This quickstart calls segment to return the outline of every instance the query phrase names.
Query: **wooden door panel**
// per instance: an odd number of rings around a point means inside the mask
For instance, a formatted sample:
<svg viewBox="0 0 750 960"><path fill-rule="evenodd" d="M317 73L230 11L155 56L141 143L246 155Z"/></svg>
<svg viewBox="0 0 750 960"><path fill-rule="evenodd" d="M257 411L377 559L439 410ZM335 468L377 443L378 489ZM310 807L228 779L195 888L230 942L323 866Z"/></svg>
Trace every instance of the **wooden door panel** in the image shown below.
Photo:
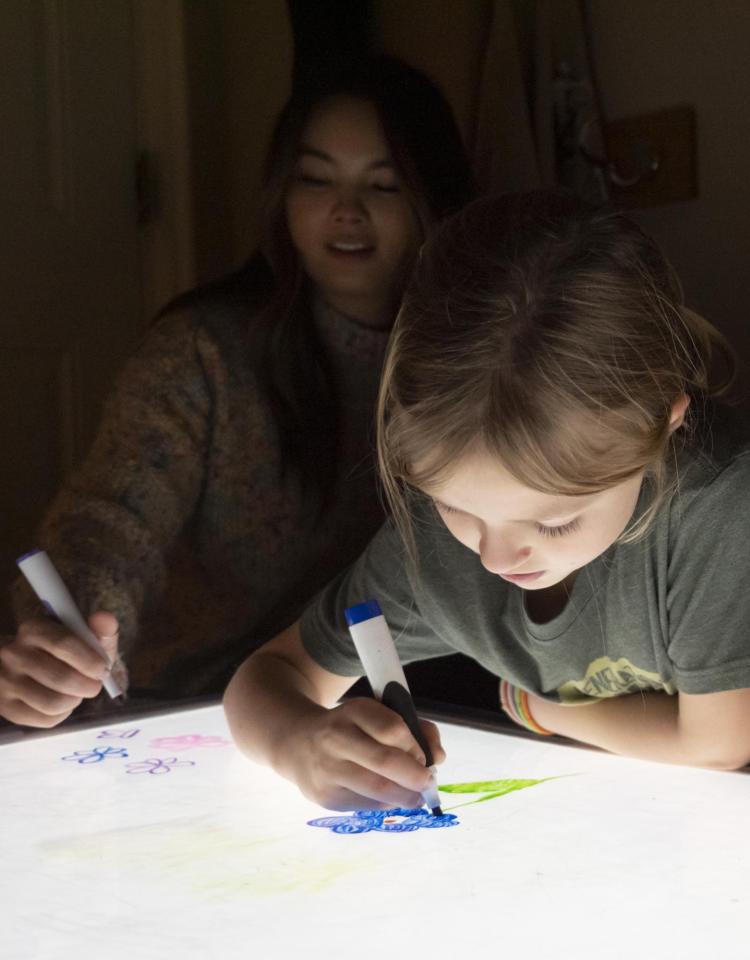
<svg viewBox="0 0 750 960"><path fill-rule="evenodd" d="M30 532L56 490L67 468L73 462L73 438L75 431L76 412L70 385L73 362L70 354L61 355L56 350L20 349L10 350L7 360L14 367L16 374L13 380L0 378L0 408L3 412L3 461L8 467L6 475L8 485L3 491L3 501L12 508L4 514L2 545L3 560L11 566L14 558L35 545L30 540ZM19 395L17 382L24 385Z"/></svg>
<svg viewBox="0 0 750 960"><path fill-rule="evenodd" d="M4 0L0 5L0 127L3 139L0 155L0 293L3 302L0 311L0 449L4 452L0 492L0 629L9 629L7 586L15 574L14 557L33 545L33 529L65 472L79 460L90 443L111 380L140 332L142 321L139 240L134 180L136 137L131 0Z"/></svg>

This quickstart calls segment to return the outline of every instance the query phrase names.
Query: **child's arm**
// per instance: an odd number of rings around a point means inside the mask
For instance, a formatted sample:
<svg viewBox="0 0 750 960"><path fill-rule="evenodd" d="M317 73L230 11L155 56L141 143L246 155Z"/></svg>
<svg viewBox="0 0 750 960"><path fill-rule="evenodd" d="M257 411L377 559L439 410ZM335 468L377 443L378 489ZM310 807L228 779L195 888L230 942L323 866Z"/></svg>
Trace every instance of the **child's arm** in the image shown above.
<svg viewBox="0 0 750 960"><path fill-rule="evenodd" d="M371 698L355 698L335 707L336 701L351 685L355 678L338 676L319 666L306 652L296 623L248 658L236 672L225 693L224 706L233 737L243 752L298 784L304 794L321 805L335 809L348 810L367 807L421 807L421 791L427 786L430 775L424 764L424 756L401 717ZM439 763L444 757L435 725L422 722L434 757Z"/></svg>
<svg viewBox="0 0 750 960"><path fill-rule="evenodd" d="M617 753L642 759L720 769L737 769L750 763L750 688L697 695L680 693L675 696L654 692L617 697L584 707L562 706L529 694L529 707L536 722L548 730Z"/></svg>

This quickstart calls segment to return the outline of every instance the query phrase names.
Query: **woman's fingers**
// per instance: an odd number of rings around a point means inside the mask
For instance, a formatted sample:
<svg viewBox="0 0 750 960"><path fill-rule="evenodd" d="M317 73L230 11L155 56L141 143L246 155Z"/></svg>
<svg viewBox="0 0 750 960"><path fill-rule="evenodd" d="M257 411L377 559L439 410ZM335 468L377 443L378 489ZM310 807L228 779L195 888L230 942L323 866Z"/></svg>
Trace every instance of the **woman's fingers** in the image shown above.
<svg viewBox="0 0 750 960"><path fill-rule="evenodd" d="M47 729L53 728L70 716L72 709L56 715L47 715L35 710L27 704L19 700L15 700L3 706L2 715L12 723L24 726Z"/></svg>
<svg viewBox="0 0 750 960"><path fill-rule="evenodd" d="M54 621L41 619L23 623L14 638L0 648L0 714L13 722L31 726L50 727L62 721L86 698L97 697L108 668L101 656L87 644ZM117 621L111 614L101 613L92 617L92 628L109 648L107 652L116 655L117 639ZM106 630L114 630L114 635L107 635Z"/></svg>
<svg viewBox="0 0 750 960"><path fill-rule="evenodd" d="M107 612L99 611L89 617L88 624L97 637L112 661L117 660L118 652L119 628L117 618L112 614Z"/></svg>
<svg viewBox="0 0 750 960"><path fill-rule="evenodd" d="M101 680L105 675L107 667L100 655L79 638L72 634L65 628L51 621L30 621L20 625L15 643L9 646L21 654L25 650L32 659L38 651L43 651L82 674L94 680Z"/></svg>
<svg viewBox="0 0 750 960"><path fill-rule="evenodd" d="M48 690L50 694L77 698L79 702L83 698L92 698L98 695L102 687L101 680L93 679L70 666L64 661L40 649L8 652L8 661L14 667L20 685L25 678L35 682L36 686ZM40 703L31 704L46 713ZM68 708L66 703L59 710Z"/></svg>
<svg viewBox="0 0 750 960"><path fill-rule="evenodd" d="M4 717L12 722L36 726L53 726L69 715L81 703L82 697L55 692L27 675L9 678L4 675L0 677L0 711Z"/></svg>
<svg viewBox="0 0 750 960"><path fill-rule="evenodd" d="M83 642L74 637L65 635L58 638L51 637L47 634L38 633L28 636L25 641L12 643L3 648L0 653L5 674L20 679L26 676L55 692L84 697L94 697L101 688L101 682L105 669L103 661L89 650Z"/></svg>

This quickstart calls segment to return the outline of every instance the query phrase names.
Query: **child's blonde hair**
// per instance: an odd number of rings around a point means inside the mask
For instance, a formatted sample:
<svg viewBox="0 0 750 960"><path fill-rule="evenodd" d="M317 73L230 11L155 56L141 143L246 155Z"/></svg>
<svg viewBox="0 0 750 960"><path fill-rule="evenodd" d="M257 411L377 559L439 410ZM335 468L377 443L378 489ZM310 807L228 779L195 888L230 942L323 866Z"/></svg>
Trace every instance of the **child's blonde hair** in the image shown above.
<svg viewBox="0 0 750 960"><path fill-rule="evenodd" d="M650 489L649 505L622 536L630 540L643 533L670 486L668 454L675 433L669 428L673 404L684 394L691 396L691 408L728 388L735 370L731 349L716 329L684 306L679 281L654 242L621 213L589 208L567 192L547 191L477 200L442 225L423 249L403 302L386 360L378 406L378 455L384 489L395 520L413 554L409 498L411 490L438 486L465 453L478 446L497 458L518 481L538 491L574 496L601 491L645 470Z"/></svg>

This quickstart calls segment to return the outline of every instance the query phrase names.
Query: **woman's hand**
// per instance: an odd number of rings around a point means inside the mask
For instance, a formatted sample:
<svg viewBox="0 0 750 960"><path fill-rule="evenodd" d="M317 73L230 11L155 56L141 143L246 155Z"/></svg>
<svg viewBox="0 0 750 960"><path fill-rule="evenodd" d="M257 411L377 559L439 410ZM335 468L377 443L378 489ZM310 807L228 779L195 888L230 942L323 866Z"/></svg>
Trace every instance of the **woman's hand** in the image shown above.
<svg viewBox="0 0 750 960"><path fill-rule="evenodd" d="M14 637L0 647L0 716L16 724L46 728L54 727L68 717L84 698L93 698L100 693L108 668L96 652L62 625L46 618L23 622ZM89 617L89 625L113 661L117 658L117 620L111 613L99 612Z"/></svg>
<svg viewBox="0 0 750 960"><path fill-rule="evenodd" d="M426 767L424 754L401 717L372 698L356 698L330 709L317 707L302 719L296 729L291 729L278 760L278 769L295 781L307 798L325 807L336 810L407 808L422 807L421 791L429 785L430 773ZM442 762L445 758L437 727L429 721L420 721L435 762Z"/></svg>

